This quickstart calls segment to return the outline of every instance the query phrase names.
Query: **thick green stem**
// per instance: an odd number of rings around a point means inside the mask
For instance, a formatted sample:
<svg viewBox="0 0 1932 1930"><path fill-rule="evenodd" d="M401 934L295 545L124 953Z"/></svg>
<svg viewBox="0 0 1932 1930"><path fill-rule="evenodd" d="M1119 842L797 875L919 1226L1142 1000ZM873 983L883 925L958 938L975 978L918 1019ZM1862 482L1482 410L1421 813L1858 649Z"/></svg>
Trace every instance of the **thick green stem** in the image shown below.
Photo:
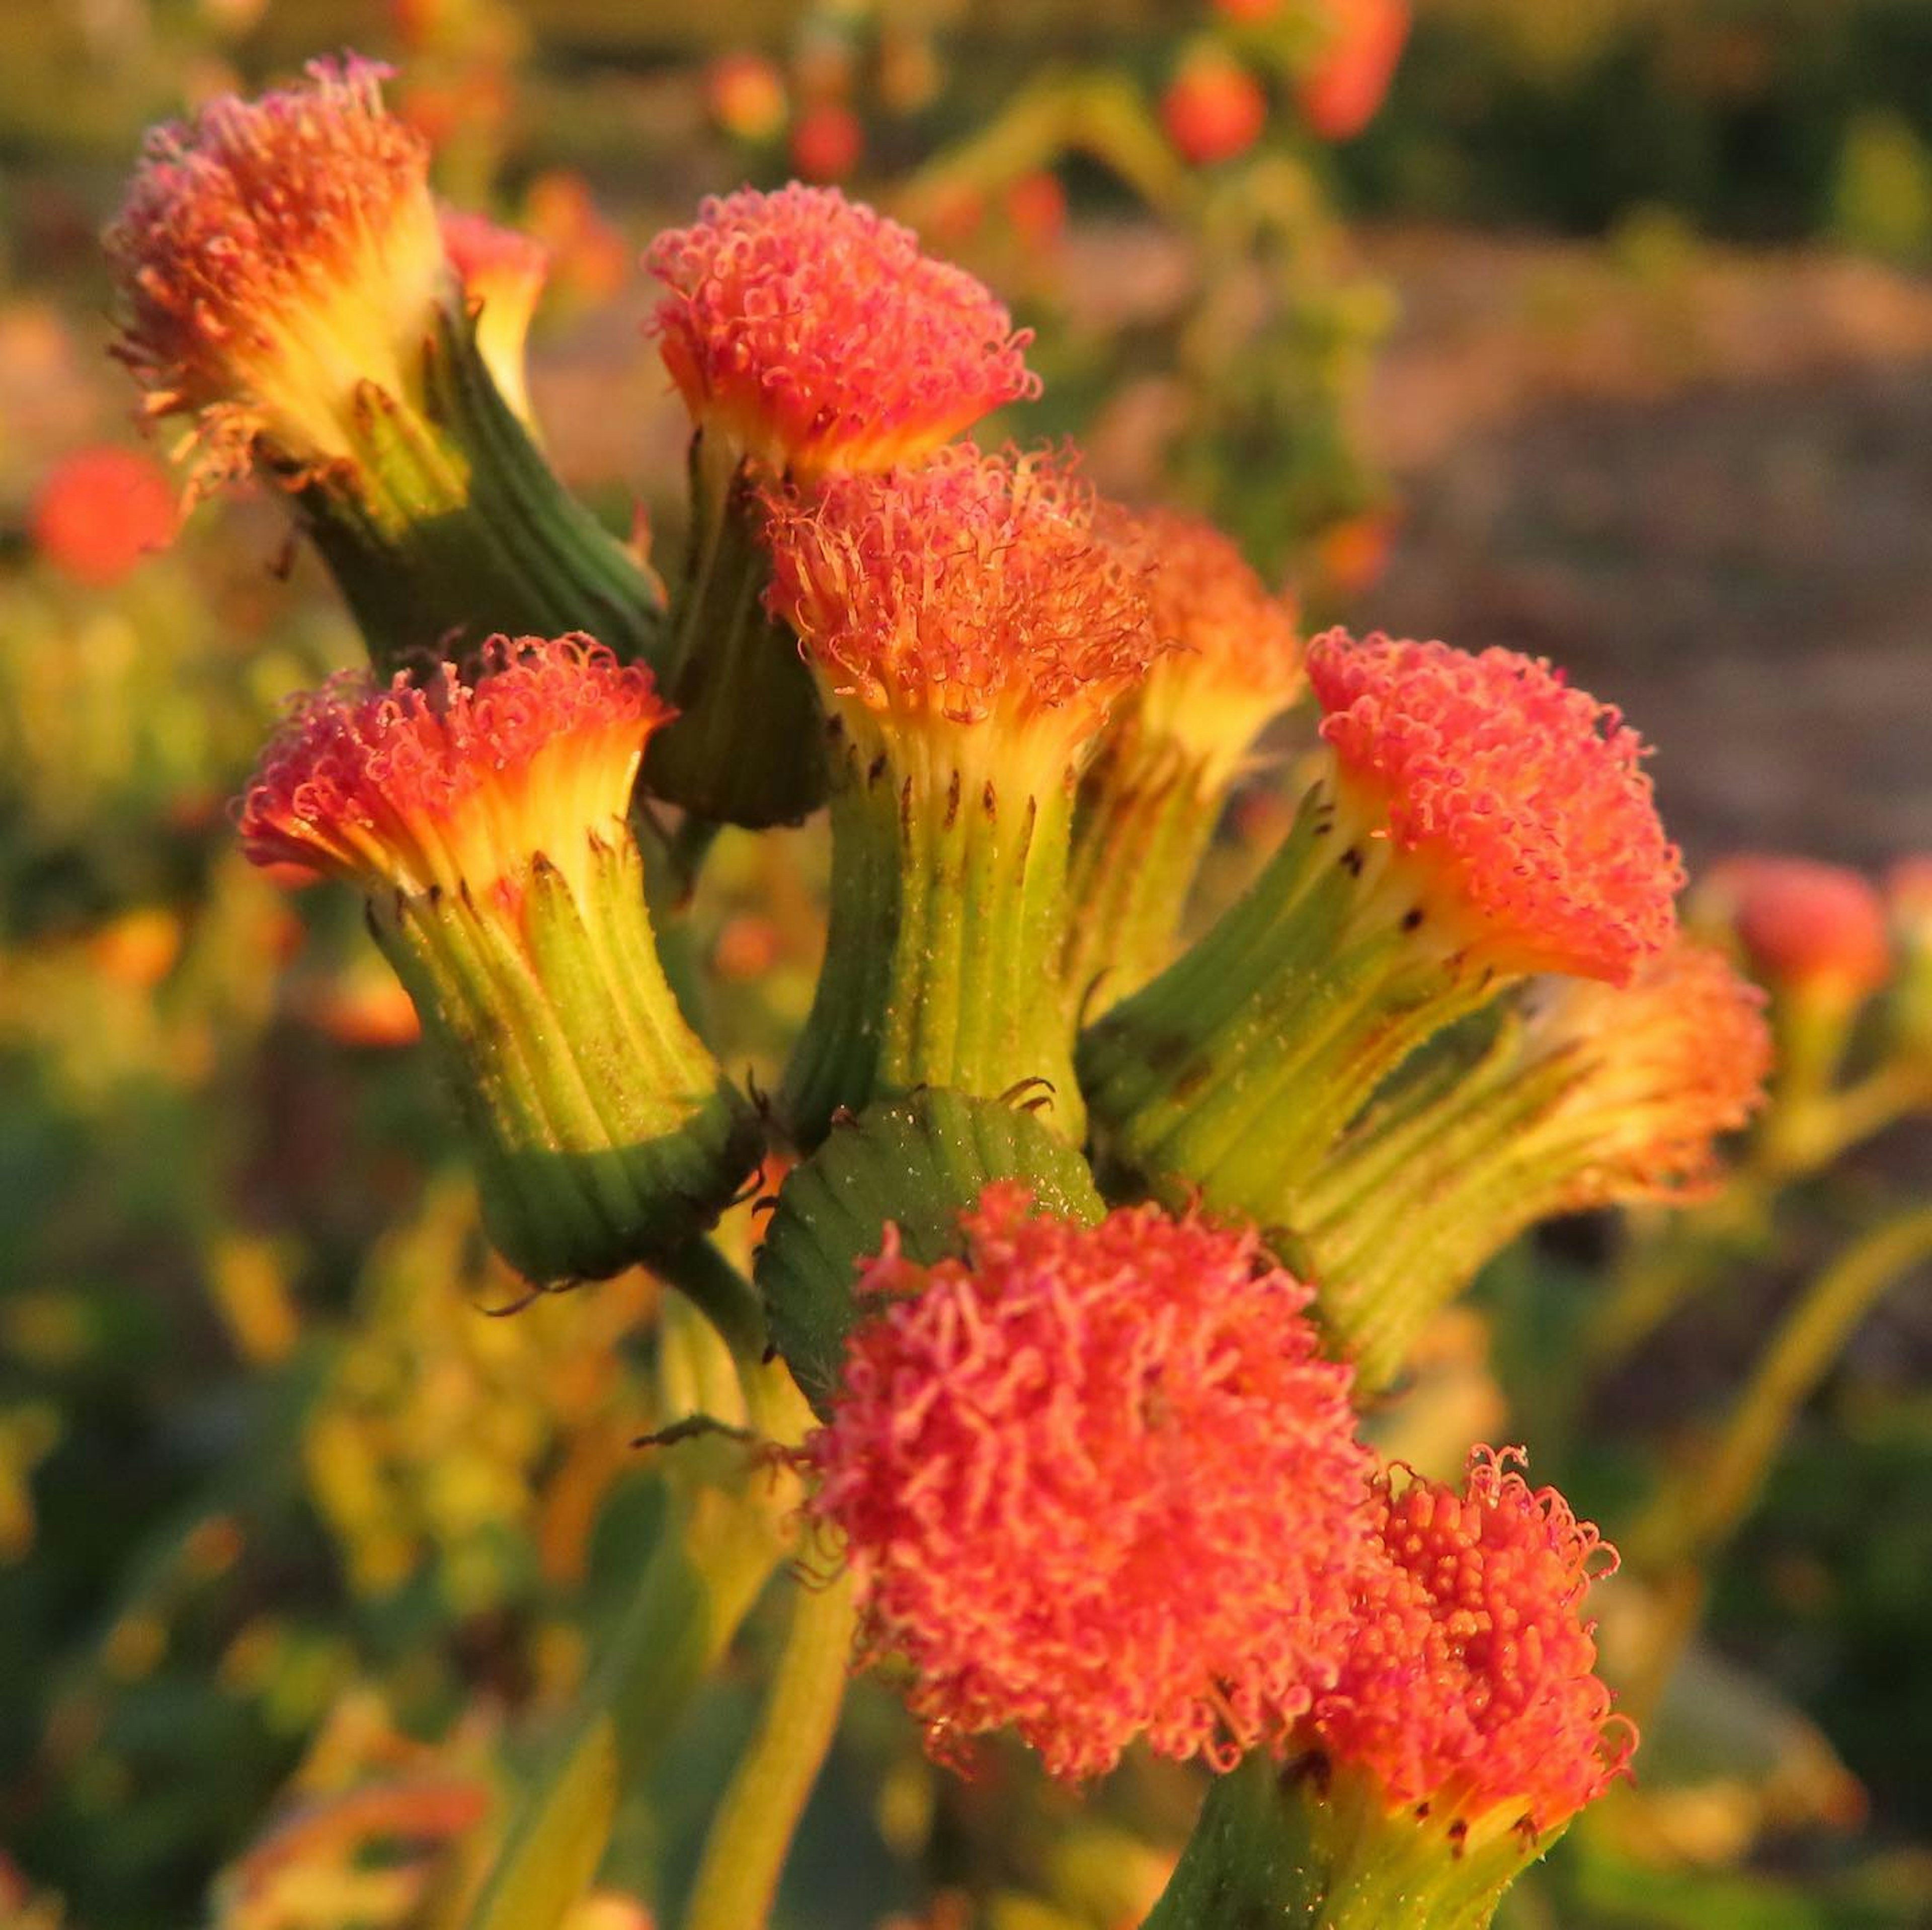
<svg viewBox="0 0 1932 1930"><path fill-rule="evenodd" d="M780 1110L800 1143L816 1145L841 1107L856 1113L874 1098L928 1086L992 1097L1033 1080L1052 1088L1052 1124L1077 1141L1084 1121L1072 1063L1072 1003L1061 973L1070 799L1064 783L1028 790L999 784L985 724L941 730L911 731L875 755L842 742L833 807L834 856L827 949L812 1013L784 1081Z"/></svg>
<svg viewBox="0 0 1932 1930"><path fill-rule="evenodd" d="M494 633L550 637L586 631L624 658L655 663L663 654L663 604L658 584L634 557L564 490L496 389L476 349L470 319L446 314L424 350L425 414L370 388L357 398L357 459L302 480L295 492L298 512L346 598L379 668L472 648Z"/></svg>
<svg viewBox="0 0 1932 1930"><path fill-rule="evenodd" d="M371 927L410 992L466 1122L489 1236L512 1263L537 1282L600 1277L682 1248L712 1222L757 1160L760 1137L754 1115L683 1020L658 964L644 903L641 860L628 839L596 845L574 881L540 857L512 901L494 891L480 904L466 892L392 895L371 905Z"/></svg>
<svg viewBox="0 0 1932 1930"><path fill-rule="evenodd" d="M1501 984L1437 951L1417 909L1370 873L1382 856L1352 843L1318 790L1305 799L1287 841L1251 890L1180 961L1082 1035L1078 1062L1100 1143L1111 1164L1172 1197L1198 1191L1208 1203L1291 1229L1337 1137L1385 1078L1434 1033L1496 996Z"/></svg>
<svg viewBox="0 0 1932 1930"><path fill-rule="evenodd" d="M755 1730L712 1821L686 1918L687 1930L764 1930L793 1836L836 1731L848 1676L856 1626L854 1580L848 1570L821 1586L803 1584L795 1592L790 1628Z"/></svg>
<svg viewBox="0 0 1932 1930"><path fill-rule="evenodd" d="M1508 1883L1552 1845L1561 1830L1528 1838L1515 1827L1514 1806L1504 1806L1454 1830L1448 1817L1385 1808L1367 1777L1330 1773L1325 1763L1310 1758L1280 1771L1266 1754L1258 1754L1214 1782L1192 1839L1143 1930L1222 1930L1250 1923L1300 1930L1485 1930Z"/></svg>
<svg viewBox="0 0 1932 1930"><path fill-rule="evenodd" d="M1069 871L1070 919L1064 969L1066 981L1089 1009L1101 1012L1140 988L1172 961L1190 893L1220 814L1223 795L1204 785L1198 766L1191 766L1172 742L1148 740L1137 733L1108 746L1081 784Z"/></svg>
<svg viewBox="0 0 1932 1930"><path fill-rule="evenodd" d="M815 687L792 633L766 615L761 598L770 578L770 561L760 538L762 514L750 477L727 448L699 435L694 439L689 467L692 519L687 569L676 597L663 682L680 715L650 742L645 778L650 791L700 817L756 828L801 820L824 801L824 723Z"/></svg>

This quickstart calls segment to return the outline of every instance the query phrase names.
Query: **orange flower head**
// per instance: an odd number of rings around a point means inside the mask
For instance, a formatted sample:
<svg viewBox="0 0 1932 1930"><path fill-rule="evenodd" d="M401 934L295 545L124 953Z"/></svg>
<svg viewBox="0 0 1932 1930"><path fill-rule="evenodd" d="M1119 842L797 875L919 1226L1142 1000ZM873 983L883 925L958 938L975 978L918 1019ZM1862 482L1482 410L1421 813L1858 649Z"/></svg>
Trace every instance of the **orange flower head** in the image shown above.
<svg viewBox="0 0 1932 1930"><path fill-rule="evenodd" d="M1637 1739L1634 1726L1611 1713L1611 1693L1595 1674L1594 1624L1582 1615L1589 1587L1616 1567L1616 1554L1552 1488L1532 1491L1510 1461L1522 1460L1520 1449L1473 1452L1462 1491L1416 1477L1379 1482L1380 1549L1367 1568L1339 1683L1318 1701L1306 1728L1336 1768L1366 1772L1379 1786L1390 1812L1427 1803L1430 1817L1450 1830L1504 1806L1538 1833L1559 1826L1627 1771Z"/></svg>
<svg viewBox="0 0 1932 1930"><path fill-rule="evenodd" d="M485 646L473 681L445 663L425 688L400 672L386 685L364 673L344 673L298 700L269 745L240 806L238 826L247 855L258 865L290 865L411 893L466 892L479 901L493 890L514 903L533 859L541 855L579 886L594 838L621 836L636 772L647 738L671 716L646 668L621 665L608 649L580 634L553 640L495 638Z"/></svg>
<svg viewBox="0 0 1932 1930"><path fill-rule="evenodd" d="M1682 865L1657 817L1640 739L1616 710L1571 688L1545 662L1496 648L1473 656L1438 642L1395 641L1378 634L1359 643L1337 630L1316 640L1308 652L1308 675L1325 715L1321 732L1336 755L1341 798L1387 854L1389 875L1413 889L1471 959L1508 972L1562 972L1622 984L1672 937Z"/></svg>
<svg viewBox="0 0 1932 1930"><path fill-rule="evenodd" d="M1232 778L1249 746L1270 718L1292 705L1304 687L1300 634L1292 604L1269 591L1232 540L1204 520L1177 511L1159 509L1120 515L1120 541L1148 566L1147 589L1155 634L1173 648L1152 664L1134 705L1136 715L1148 733L1176 743L1190 763L1202 766L1203 787L1217 793Z"/></svg>
<svg viewBox="0 0 1932 1930"><path fill-rule="evenodd" d="M941 450L918 469L830 476L810 492L767 492L773 571L766 605L796 630L830 703L865 735L997 724L1002 750L1037 751L1028 781L1042 786L1060 779L1100 727L1112 702L1140 679L1162 646L1151 624L1142 568L1096 529L1096 499L1067 460L1051 453L988 454L966 444Z"/></svg>
<svg viewBox="0 0 1932 1930"><path fill-rule="evenodd" d="M817 184L846 181L856 171L865 151L864 128L856 114L842 102L826 100L808 106L800 115L789 142L790 163L805 180Z"/></svg>
<svg viewBox="0 0 1932 1930"><path fill-rule="evenodd" d="M1204 167L1235 158L1253 146L1265 127L1268 110L1266 93L1252 73L1226 55L1214 51L1191 58L1170 82L1160 99L1161 122L1176 151L1192 165Z"/></svg>
<svg viewBox="0 0 1932 1930"><path fill-rule="evenodd" d="M526 382L525 350L529 328L550 271L550 249L535 238L494 223L477 213L445 206L438 211L444 247L466 304L474 313L477 347L504 400L526 422L532 417Z"/></svg>
<svg viewBox="0 0 1932 1930"><path fill-rule="evenodd" d="M308 83L249 102L226 96L203 109L192 123L156 130L106 245L128 311L118 352L147 390L148 413L198 415L201 486L244 473L259 447L288 466L306 469L350 454L356 404L368 385L398 399L420 397L423 346L449 274L427 181L427 144L383 109L380 66L356 59L310 64Z"/></svg>
<svg viewBox="0 0 1932 1930"><path fill-rule="evenodd" d="M1318 136L1335 142L1352 139L1366 127L1382 103L1407 40L1411 25L1411 0L1328 0L1332 36L1318 64L1302 78L1298 100L1309 124Z"/></svg>
<svg viewBox="0 0 1932 1930"><path fill-rule="evenodd" d="M104 445L74 451L59 460L44 478L33 503L29 526L34 547L55 567L80 583L105 588L120 581L150 555L170 546L177 524L173 490L166 475L151 457L132 450Z"/></svg>
<svg viewBox="0 0 1932 1930"><path fill-rule="evenodd" d="M1751 854L1732 858L1714 867L1698 894L1731 927L1750 972L1773 990L1855 1005L1888 982L1893 966L1884 901L1869 880L1850 868L1802 858Z"/></svg>
<svg viewBox="0 0 1932 1930"><path fill-rule="evenodd" d="M1355 1572L1370 1545L1372 1465L1354 1437L1348 1369L1320 1357L1305 1287L1272 1263L1256 1234L1139 1206L1116 1210L1094 1227L1031 1215L1024 1189L998 1184L962 1219L968 1257L922 1269L902 1259L892 1237L860 1283L879 1308L853 1335L831 1421L806 1443L818 1482L811 1512L840 1531L860 1582L865 1650L904 1657L916 1676L910 1699L934 1746L1010 1726L1064 1779L1103 1774L1137 1736L1172 1758L1204 1755L1220 1768L1301 1713L1334 1679Z"/></svg>
<svg viewBox="0 0 1932 1930"><path fill-rule="evenodd" d="M1036 395L1040 383L1024 365L1030 332L1013 331L1007 312L971 274L922 253L914 233L836 191L794 184L770 195L748 190L706 202L695 226L662 234L648 251L646 265L669 289L653 322L667 367L698 422L772 469L804 476L916 462L998 406Z"/></svg>
<svg viewBox="0 0 1932 1930"><path fill-rule="evenodd" d="M704 90L707 109L719 127L737 139L753 142L770 140L783 128L789 109L784 81L778 68L764 55L742 49L722 55L712 61L704 74Z"/></svg>
<svg viewBox="0 0 1932 1930"><path fill-rule="evenodd" d="M1582 1075L1560 1106L1558 1129L1574 1123L1592 1156L1574 1179L1567 1203L1574 1209L1648 1198L1680 1200L1711 1190L1719 1176L1714 1140L1746 1125L1762 1104L1774 1055L1762 990L1738 975L1721 951L1680 938L1642 966L1627 989L1572 977L1539 980L1528 993L1529 1027L1538 1054L1571 1056Z"/></svg>

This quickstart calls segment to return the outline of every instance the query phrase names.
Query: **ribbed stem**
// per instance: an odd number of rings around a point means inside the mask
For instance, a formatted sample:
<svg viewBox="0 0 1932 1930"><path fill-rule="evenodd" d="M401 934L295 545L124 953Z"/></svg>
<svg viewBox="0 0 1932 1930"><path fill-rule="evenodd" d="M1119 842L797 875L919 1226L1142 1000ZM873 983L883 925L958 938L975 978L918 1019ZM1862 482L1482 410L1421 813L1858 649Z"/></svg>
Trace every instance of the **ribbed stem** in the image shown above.
<svg viewBox="0 0 1932 1930"><path fill-rule="evenodd" d="M1287 841L1250 891L1180 961L1082 1035L1078 1062L1100 1140L1111 1165L1173 1197L1191 1192L1267 1223L1294 1226L1303 1196L1338 1136L1386 1077L1432 1035L1497 996L1501 984L1442 954L1383 871L1384 853L1352 841L1318 790L1305 799Z"/></svg>
<svg viewBox="0 0 1932 1930"><path fill-rule="evenodd" d="M686 569L676 597L663 681L680 715L652 741L647 754L646 783L653 793L700 817L757 828L801 820L824 802L826 788L822 718L816 689L791 631L766 616L761 599L770 577L770 560L759 537L761 514L747 472L700 434L692 442L689 469L692 520Z"/></svg>
<svg viewBox="0 0 1932 1930"><path fill-rule="evenodd" d="M880 752L838 739L833 808L834 856L826 953L812 1013L784 1080L780 1107L800 1143L815 1145L841 1106L856 1113L874 1097L928 1085L993 1097L1027 1080L1044 1080L1053 1088L1052 1125L1077 1141L1084 1121L1072 1064L1072 1000L1061 971L1070 799L1064 782L1028 790L994 775L992 725L904 732Z"/></svg>
<svg viewBox="0 0 1932 1930"><path fill-rule="evenodd" d="M1144 1922L1144 1930L1222 1930L1247 1923L1304 1930L1486 1930L1509 1883L1556 1842L1561 1830L1528 1839L1514 1827L1515 1806L1500 1806L1452 1836L1449 1815L1387 1809L1366 1776L1330 1775L1319 1761L1305 1761L1281 1771L1262 1753L1216 1781L1168 1887Z"/></svg>
<svg viewBox="0 0 1932 1930"><path fill-rule="evenodd" d="M641 861L629 840L594 844L577 886L541 856L532 865L514 907L494 892L481 903L465 892L392 895L371 905L371 926L412 995L467 1125L488 1234L512 1263L538 1281L601 1276L680 1248L712 1221L758 1158L760 1139L754 1116L682 1017L657 960L644 906Z"/></svg>
<svg viewBox="0 0 1932 1930"><path fill-rule="evenodd" d="M358 460L307 480L295 491L298 511L350 605L379 668L471 648L496 632L550 637L584 630L626 658L657 663L664 652L663 600L653 577L560 484L494 386L476 349L470 318L448 313L424 349L425 414L368 386L357 399Z"/></svg>
<svg viewBox="0 0 1932 1930"><path fill-rule="evenodd" d="M1069 871L1070 925L1064 970L1066 981L1089 1010L1101 1012L1139 989L1172 960L1185 907L1223 802L1171 741L1150 739L1136 731L1108 744L1081 783Z"/></svg>

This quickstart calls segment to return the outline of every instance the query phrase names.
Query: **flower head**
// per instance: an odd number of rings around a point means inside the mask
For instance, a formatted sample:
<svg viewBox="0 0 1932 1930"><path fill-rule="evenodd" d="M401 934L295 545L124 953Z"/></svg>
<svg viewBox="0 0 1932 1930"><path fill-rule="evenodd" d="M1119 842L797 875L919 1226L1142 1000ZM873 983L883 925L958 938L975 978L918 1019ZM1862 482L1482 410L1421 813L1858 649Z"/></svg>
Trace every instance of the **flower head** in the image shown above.
<svg viewBox="0 0 1932 1930"><path fill-rule="evenodd" d="M580 634L553 640L496 638L485 646L473 682L446 663L425 688L400 672L386 685L363 673L344 673L298 701L271 743L242 802L238 823L247 855L260 865L290 864L410 892L514 890L538 853L574 880L594 836L621 829L645 742L671 715L645 668L620 665L610 651Z"/></svg>
<svg viewBox="0 0 1932 1930"><path fill-rule="evenodd" d="M1408 37L1411 23L1411 0L1328 0L1332 36L1318 65L1302 77L1298 102L1314 132L1328 140L1352 139L1366 127L1382 105Z"/></svg>
<svg viewBox="0 0 1932 1930"><path fill-rule="evenodd" d="M1510 1463L1521 1451L1474 1451L1462 1492L1418 1477L1379 1482L1380 1553L1366 1570L1356 1622L1337 1686L1318 1700L1306 1728L1336 1767L1364 1770L1381 1785L1390 1809L1428 1803L1431 1815L1450 1827L1508 1804L1539 1832L1561 1824L1625 1772L1637 1739L1633 1726L1611 1713L1611 1693L1594 1673L1597 1648L1582 1609L1592 1583L1615 1569L1616 1555L1552 1488L1533 1491Z"/></svg>
<svg viewBox="0 0 1932 1930"><path fill-rule="evenodd" d="M147 455L116 446L102 445L73 451L52 466L37 493L32 511L31 529L34 547L52 564L76 582L103 587L121 580L150 554L167 547L173 535L176 521L173 490L164 472Z"/></svg>
<svg viewBox="0 0 1932 1930"><path fill-rule="evenodd" d="M1117 539L1147 566L1146 588L1155 635L1174 648L1153 664L1134 703L1135 715L1153 735L1177 742L1189 759L1207 766L1205 787L1218 791L1267 721L1294 702L1304 685L1300 637L1292 604L1269 591L1232 540L1203 519L1170 509L1116 513Z"/></svg>
<svg viewBox="0 0 1932 1930"><path fill-rule="evenodd" d="M1639 738L1616 710L1570 687L1545 662L1496 648L1473 656L1439 643L1398 642L1378 634L1358 643L1337 630L1316 640L1308 655L1310 680L1326 715L1321 730L1338 760L1340 792L1425 900L1471 954L1508 972L1560 971L1627 984L1642 959L1660 949L1675 931L1674 895L1682 880L1681 859L1658 822Z"/></svg>
<svg viewBox="0 0 1932 1930"><path fill-rule="evenodd" d="M1867 878L1846 868L1797 857L1753 854L1736 856L1714 868L1700 888L1699 898L1730 926L1750 972L1773 990L1812 995L1838 1004L1856 1005L1886 983L1893 965L1884 901Z"/></svg>
<svg viewBox="0 0 1932 1930"><path fill-rule="evenodd" d="M1738 975L1721 952L1682 938L1642 966L1627 989L1570 977L1539 980L1528 993L1531 1050L1539 1055L1573 1055L1582 1073L1562 1103L1556 1124L1565 1140L1588 1153L1570 1182L1566 1203L1577 1208L1649 1197L1678 1199L1708 1188L1718 1176L1714 1140L1744 1126L1762 1104L1773 1055L1762 990Z"/></svg>
<svg viewBox="0 0 1932 1930"><path fill-rule="evenodd" d="M532 418L524 368L525 340L550 269L550 250L535 238L499 225L474 212L444 206L438 211L443 245L466 301L475 312L477 348L507 404L525 422Z"/></svg>
<svg viewBox="0 0 1932 1930"><path fill-rule="evenodd" d="M904 1656L916 1674L910 1701L938 1742L1011 1725L1064 1778L1102 1774L1138 1735L1165 1755L1227 1761L1300 1712L1333 1677L1340 1626L1370 1518L1369 1462L1354 1437L1348 1370L1318 1356L1306 1288L1269 1262L1255 1233L1128 1207L1090 1227L1030 1215L1024 1191L1000 1185L962 1218L968 1257L923 1269L903 1260L892 1239L860 1282L880 1310L854 1333L832 1421L807 1444L820 1482L812 1509L842 1531L860 1580L868 1651Z"/></svg>
<svg viewBox="0 0 1932 1930"><path fill-rule="evenodd" d="M832 189L792 185L770 195L748 190L705 202L695 225L661 234L647 253L646 266L668 289L654 322L667 367L696 419L772 468L802 476L916 461L998 406L1039 392L1022 358L1030 334L1013 331L1007 311L965 271L922 253L914 233Z"/></svg>
<svg viewBox="0 0 1932 1930"><path fill-rule="evenodd" d="M418 394L423 343L449 273L427 182L427 145L382 108L380 66L355 60L311 64L308 82L251 103L225 96L203 109L192 123L156 130L106 246L128 310L118 353L147 390L150 414L198 413L203 484L244 473L259 445L288 465L307 469L348 454L352 409L365 383L397 398Z"/></svg>
<svg viewBox="0 0 1932 1930"><path fill-rule="evenodd" d="M1205 166L1232 159L1250 149L1263 132L1268 115L1268 98L1259 82L1243 65L1220 51L1208 51L1190 59L1165 89L1160 103L1161 123L1177 151L1191 164Z"/></svg>
<svg viewBox="0 0 1932 1930"><path fill-rule="evenodd" d="M790 623L834 706L903 725L975 725L995 719L1011 731L1044 729L1062 763L1099 729L1112 703L1142 676L1161 646L1151 625L1142 570L1095 530L1095 497L1065 460L1048 454L990 454L960 445L915 469L828 477L810 494L772 493L770 502L773 577L766 600L772 614Z"/></svg>

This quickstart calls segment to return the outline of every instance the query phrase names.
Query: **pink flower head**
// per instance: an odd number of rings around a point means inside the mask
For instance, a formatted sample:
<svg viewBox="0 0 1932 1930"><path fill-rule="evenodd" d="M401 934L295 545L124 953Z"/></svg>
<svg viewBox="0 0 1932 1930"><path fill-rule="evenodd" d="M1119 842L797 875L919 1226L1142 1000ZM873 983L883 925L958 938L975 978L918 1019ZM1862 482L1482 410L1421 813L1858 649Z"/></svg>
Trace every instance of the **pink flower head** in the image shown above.
<svg viewBox="0 0 1932 1930"><path fill-rule="evenodd" d="M1552 1488L1534 1491L1509 1464L1520 1449L1473 1452L1462 1492L1416 1477L1379 1482L1381 1554L1369 1568L1340 1682L1318 1701L1305 1728L1336 1767L1365 1770L1379 1784L1390 1809L1421 1806L1450 1827L1508 1804L1538 1833L1559 1825L1626 1772L1637 1736L1627 1719L1611 1715L1611 1693L1597 1676L1594 1625L1582 1613L1589 1587L1616 1566L1616 1554Z"/></svg>
<svg viewBox="0 0 1932 1930"><path fill-rule="evenodd" d="M310 64L308 83L247 102L229 95L212 103L190 124L157 129L106 245L128 311L118 352L147 390L149 414L198 413L204 483L243 473L263 438L284 462L308 467L347 454L346 418L364 382L399 398L417 393L423 343L448 274L427 181L427 145L382 107L380 66L353 59Z"/></svg>
<svg viewBox="0 0 1932 1930"><path fill-rule="evenodd" d="M1547 1122L1554 1134L1588 1149L1588 1161L1575 1172L1566 1199L1575 1208L1653 1197L1679 1200L1712 1188L1720 1173L1714 1140L1744 1125L1763 1102L1773 1055L1762 990L1740 977L1720 951L1680 938L1644 965L1627 989L1568 977L1539 980L1528 994L1529 1024L1540 1054L1568 1056L1580 1068L1580 1079Z"/></svg>
<svg viewBox="0 0 1932 1930"><path fill-rule="evenodd" d="M904 1657L916 1677L909 1698L936 1745L1010 1725L1064 1779L1101 1775L1139 1735L1160 1754L1227 1765L1330 1684L1371 1515L1370 1464L1354 1436L1348 1369L1319 1357L1305 1287L1270 1262L1256 1234L1140 1206L1117 1210L1095 1227L1032 1215L1023 1189L996 1185L963 1219L968 1257L920 1269L888 1243L860 1282L879 1310L853 1335L832 1421L807 1443L818 1482L812 1511L841 1531L860 1582L865 1652Z"/></svg>
<svg viewBox="0 0 1932 1930"><path fill-rule="evenodd" d="M672 715L644 667L620 665L609 649L578 634L554 640L496 638L483 647L481 672L469 682L448 663L424 688L400 671L386 685L364 673L345 673L298 700L270 744L240 806L239 828L246 854L258 865L297 866L410 892L515 890L533 858L542 854L575 883L593 838L620 835L638 763L647 738Z"/></svg>
<svg viewBox="0 0 1932 1930"><path fill-rule="evenodd" d="M1008 311L964 270L922 253L914 233L832 189L792 184L772 194L748 190L704 202L697 224L661 234L646 253L646 265L669 289L653 322L667 367L694 418L772 469L804 476L916 462L1000 406L1037 394L1040 384L1023 362L1030 334L1012 330Z"/></svg>
<svg viewBox="0 0 1932 1930"><path fill-rule="evenodd" d="M1010 732L1043 731L1060 766L1099 729L1112 701L1142 676L1161 646L1151 625L1142 569L1095 530L1096 499L1066 460L1049 454L987 454L966 444L942 450L917 469L829 476L810 493L769 493L773 574L766 601L772 614L792 625L829 696L838 707L914 724L973 725L995 719Z"/></svg>
<svg viewBox="0 0 1932 1930"><path fill-rule="evenodd" d="M1390 870L1410 881L1472 956L1508 972L1562 972L1628 984L1641 961L1666 944L1676 928L1672 900L1683 880L1680 856L1658 821L1639 738L1614 709L1571 688L1546 662L1496 648L1473 656L1438 642L1395 641L1378 634L1358 643L1337 630L1316 640L1307 655L1310 679L1325 715L1321 733L1335 751L1342 796L1391 850Z"/></svg>
<svg viewBox="0 0 1932 1930"><path fill-rule="evenodd" d="M1773 990L1804 993L1855 1005L1885 984L1893 963L1884 901L1869 880L1850 868L1802 858L1753 854L1736 856L1714 868L1699 894L1729 922L1751 972Z"/></svg>

